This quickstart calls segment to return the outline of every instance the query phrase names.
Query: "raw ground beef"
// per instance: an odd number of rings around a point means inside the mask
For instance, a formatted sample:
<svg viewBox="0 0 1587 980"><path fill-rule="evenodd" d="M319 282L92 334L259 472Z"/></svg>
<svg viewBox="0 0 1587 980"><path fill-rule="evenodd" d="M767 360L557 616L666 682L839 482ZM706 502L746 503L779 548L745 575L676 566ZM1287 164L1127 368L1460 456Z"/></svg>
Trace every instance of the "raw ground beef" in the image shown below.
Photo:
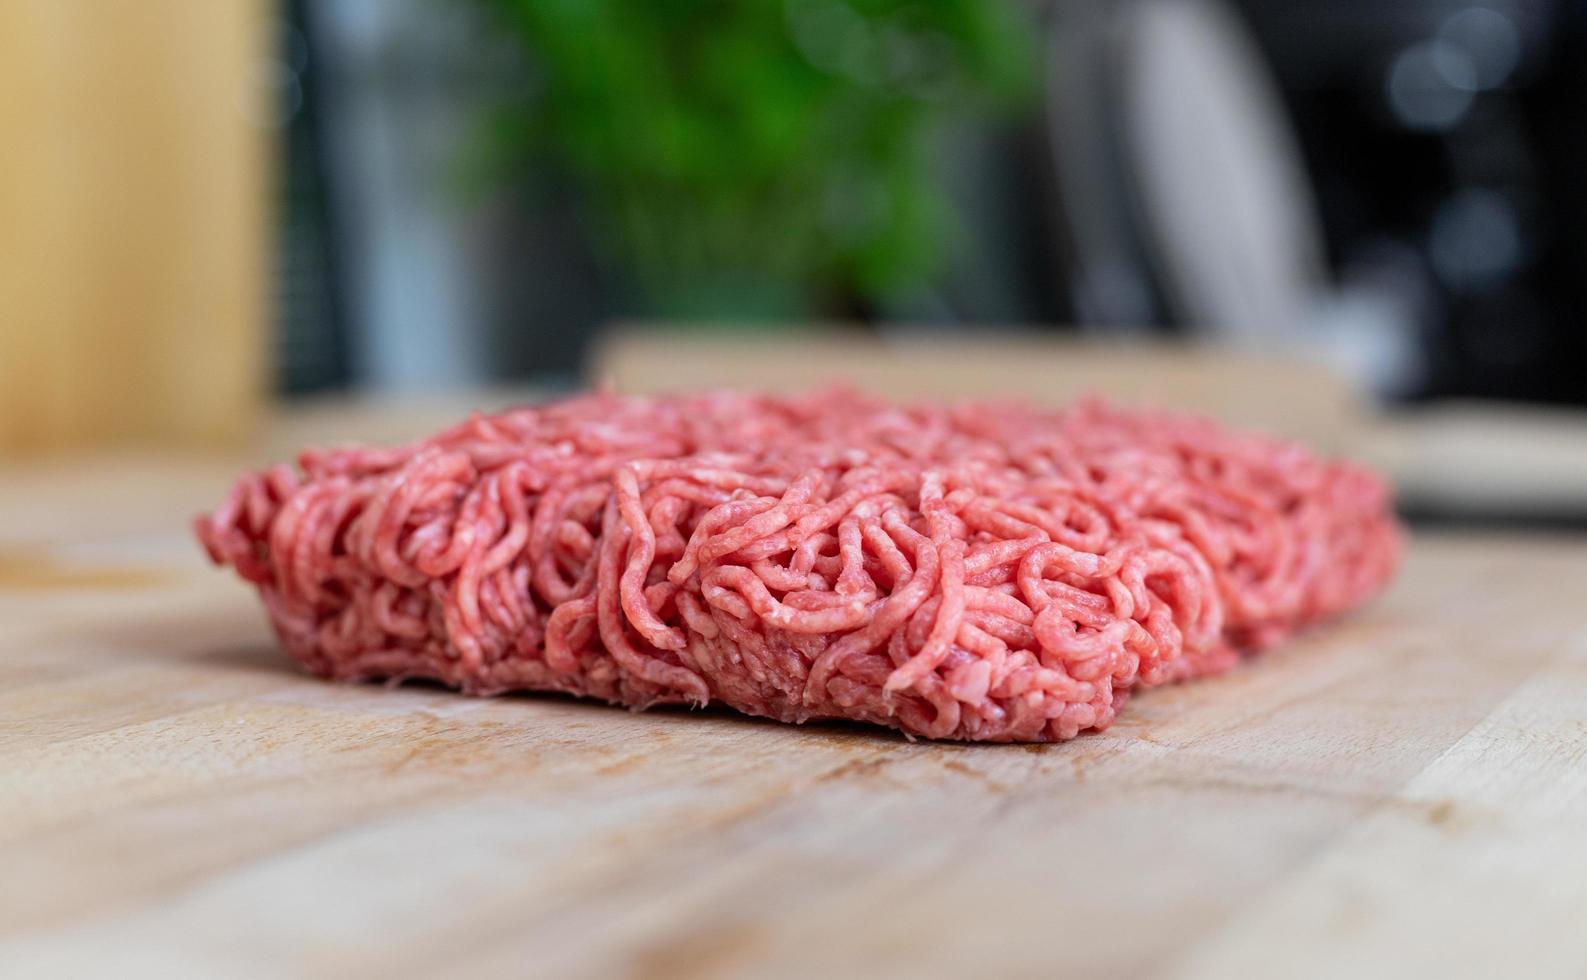
<svg viewBox="0 0 1587 980"><path fill-rule="evenodd" d="M1401 540L1384 483L1359 467L1320 459L1290 442L1232 432L1203 419L1083 402L1056 412L1015 403L892 405L845 390L792 398L714 392L666 399L593 395L471 419L432 438L403 447L305 451L296 470L284 465L244 477L222 505L195 525L208 554L257 586L284 646L313 672L340 680L429 677L473 694L549 689L630 705L719 700L740 711L790 722L845 717L933 738L1044 742L1107 726L1132 690L1216 672L1307 624L1364 602L1393 574Z"/></svg>

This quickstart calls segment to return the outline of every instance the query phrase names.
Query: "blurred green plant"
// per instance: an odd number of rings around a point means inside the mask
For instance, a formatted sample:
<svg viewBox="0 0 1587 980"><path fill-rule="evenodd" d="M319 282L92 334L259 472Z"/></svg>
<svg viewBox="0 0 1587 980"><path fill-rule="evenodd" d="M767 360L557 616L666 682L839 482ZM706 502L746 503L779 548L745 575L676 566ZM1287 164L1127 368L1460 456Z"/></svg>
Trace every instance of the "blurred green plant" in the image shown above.
<svg viewBox="0 0 1587 980"><path fill-rule="evenodd" d="M1032 81L1031 28L1025 5L1009 0L486 0L527 50L538 80L534 97L504 112L496 122L495 143L561 166L577 188L604 255L618 262L639 292L639 312L684 317L774 318L862 311L878 299L931 276L943 259L954 221L930 167L930 140L956 112L1018 105Z"/></svg>

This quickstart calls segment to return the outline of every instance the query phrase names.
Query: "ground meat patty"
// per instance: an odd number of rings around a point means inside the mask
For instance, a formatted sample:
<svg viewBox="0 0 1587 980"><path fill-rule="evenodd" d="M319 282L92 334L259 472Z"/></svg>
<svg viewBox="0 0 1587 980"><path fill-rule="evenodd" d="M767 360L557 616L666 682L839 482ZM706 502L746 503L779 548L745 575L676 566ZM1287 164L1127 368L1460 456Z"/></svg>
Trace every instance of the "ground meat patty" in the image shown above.
<svg viewBox="0 0 1587 980"><path fill-rule="evenodd" d="M721 701L742 712L793 722L816 718L859 719L927 737L1001 741L1053 741L1107 726L1132 690L1212 673L1312 622L1365 601L1392 575L1401 540L1382 481L1354 465L1323 460L1292 443L1229 431L1203 419L1084 402L1063 410L987 402L898 406L842 390L793 397L714 393L660 399L593 395L478 417L411 446L303 452L298 463L246 476L196 531L211 557L256 585L285 648L315 673L341 680L424 677L482 696L516 690L562 691L633 706Z"/></svg>

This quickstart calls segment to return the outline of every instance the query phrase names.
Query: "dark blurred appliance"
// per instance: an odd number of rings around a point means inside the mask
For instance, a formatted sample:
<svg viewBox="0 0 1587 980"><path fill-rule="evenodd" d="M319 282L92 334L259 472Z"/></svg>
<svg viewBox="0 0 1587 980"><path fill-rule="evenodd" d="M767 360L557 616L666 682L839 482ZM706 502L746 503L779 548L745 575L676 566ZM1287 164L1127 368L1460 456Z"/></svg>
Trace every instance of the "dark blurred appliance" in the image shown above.
<svg viewBox="0 0 1587 980"><path fill-rule="evenodd" d="M1333 0L1306 3L1245 0L1241 3L1277 74L1318 189L1330 253L1337 266L1369 268L1384 248L1415 253L1436 307L1429 323L1427 393L1587 403L1587 5L1577 0L1394 0Z"/></svg>
<svg viewBox="0 0 1587 980"><path fill-rule="evenodd" d="M331 207L326 160L325 124L318 96L322 78L320 51L312 44L303 0L290 0L279 7L275 50L262 69L273 88L276 114L266 122L281 131L282 156L276 178L276 210L275 263L273 307L276 325L273 358L276 389L293 395L342 388L351 381L344 296L338 272L341 266Z"/></svg>
<svg viewBox="0 0 1587 980"><path fill-rule="evenodd" d="M1052 7L1048 119L1065 278L1079 319L1107 330L1149 329L1197 332L1240 345L1310 351L1383 393L1416 397L1460 395L1587 403L1587 22L1587 3L1447 0L1239 0L1059 0Z"/></svg>

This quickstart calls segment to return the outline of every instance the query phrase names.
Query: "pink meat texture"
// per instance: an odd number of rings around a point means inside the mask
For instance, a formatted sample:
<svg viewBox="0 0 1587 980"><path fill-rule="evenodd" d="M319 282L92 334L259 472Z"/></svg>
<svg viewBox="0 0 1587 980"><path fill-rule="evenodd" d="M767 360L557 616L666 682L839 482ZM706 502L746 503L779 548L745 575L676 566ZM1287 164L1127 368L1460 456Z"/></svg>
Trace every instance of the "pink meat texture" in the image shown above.
<svg viewBox="0 0 1587 980"><path fill-rule="evenodd" d="M339 680L430 678L472 694L552 690L634 706L720 701L742 712L790 722L850 718L936 739L1056 741L1108 726L1133 690L1218 672L1307 624L1363 603L1392 576L1402 540L1384 483L1361 467L1322 459L1289 442L1230 431L1203 419L1082 402L1059 411L1003 402L897 405L832 389L791 398L718 392L657 399L594 394L472 419L408 447L305 451L298 463L244 476L220 508L195 523L208 554L256 585L284 647L314 673Z"/></svg>

